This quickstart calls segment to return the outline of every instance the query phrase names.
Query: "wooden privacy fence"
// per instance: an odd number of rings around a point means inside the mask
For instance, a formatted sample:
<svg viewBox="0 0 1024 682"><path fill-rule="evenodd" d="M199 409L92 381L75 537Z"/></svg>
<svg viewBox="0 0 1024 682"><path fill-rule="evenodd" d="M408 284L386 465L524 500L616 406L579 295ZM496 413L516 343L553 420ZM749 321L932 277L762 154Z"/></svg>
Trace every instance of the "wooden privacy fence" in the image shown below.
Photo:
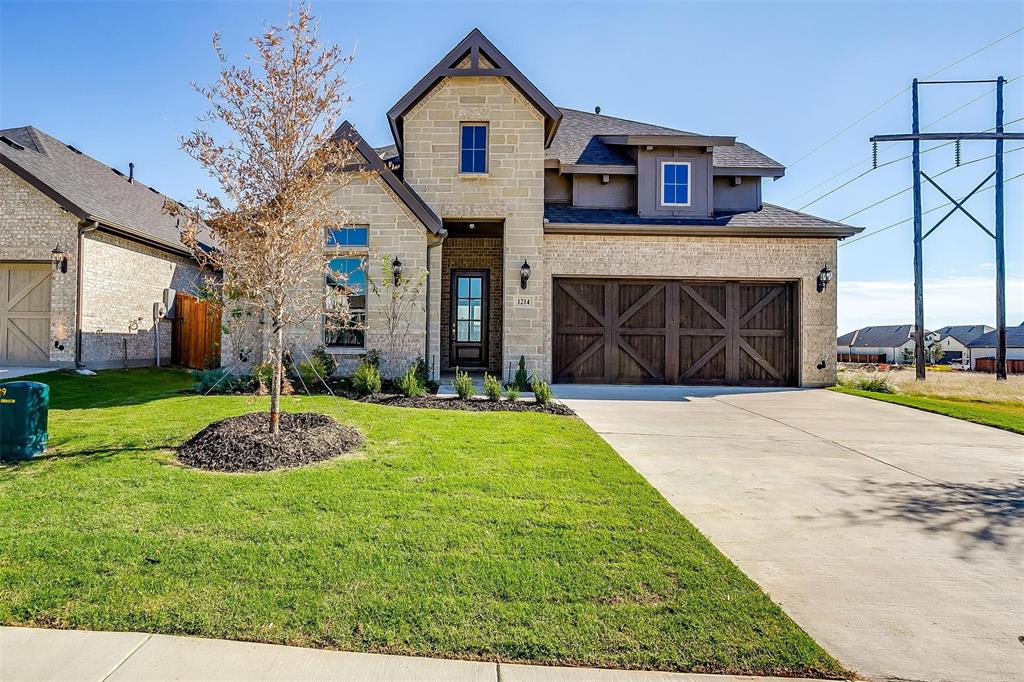
<svg viewBox="0 0 1024 682"><path fill-rule="evenodd" d="M178 291L175 300L175 314L172 327L172 363L190 368L202 369L220 366L221 316L220 307Z"/></svg>
<svg viewBox="0 0 1024 682"><path fill-rule="evenodd" d="M995 358L979 358L975 360L975 370L982 372L995 372ZM1008 374L1024 374L1024 359L1006 359L1006 369Z"/></svg>
<svg viewBox="0 0 1024 682"><path fill-rule="evenodd" d="M839 362L854 363L884 363L887 357L883 354L858 354L838 353L837 357Z"/></svg>

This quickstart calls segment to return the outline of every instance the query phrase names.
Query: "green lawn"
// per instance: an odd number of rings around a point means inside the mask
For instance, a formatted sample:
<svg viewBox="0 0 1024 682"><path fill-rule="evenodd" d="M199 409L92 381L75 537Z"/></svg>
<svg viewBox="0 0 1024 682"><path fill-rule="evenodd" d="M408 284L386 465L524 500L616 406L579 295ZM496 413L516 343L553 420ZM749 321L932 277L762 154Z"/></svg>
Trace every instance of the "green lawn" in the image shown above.
<svg viewBox="0 0 1024 682"><path fill-rule="evenodd" d="M1014 432L1024 434L1024 404L1016 403L999 403L943 398L871 392L842 386L837 386L830 389L837 392L869 398L936 413Z"/></svg>
<svg viewBox="0 0 1024 682"><path fill-rule="evenodd" d="M183 634L352 650L482 659L658 669L836 676L843 669L580 420L532 413L477 413L401 409L323 397L288 398L286 410L318 410L359 426L369 442L357 455L295 470L247 475L207 473L180 467L170 448L213 420L265 407L264 399L182 395L188 376L164 370L107 371L94 378L52 373L39 378L51 384L50 453L34 461L0 468L0 623Z"/></svg>

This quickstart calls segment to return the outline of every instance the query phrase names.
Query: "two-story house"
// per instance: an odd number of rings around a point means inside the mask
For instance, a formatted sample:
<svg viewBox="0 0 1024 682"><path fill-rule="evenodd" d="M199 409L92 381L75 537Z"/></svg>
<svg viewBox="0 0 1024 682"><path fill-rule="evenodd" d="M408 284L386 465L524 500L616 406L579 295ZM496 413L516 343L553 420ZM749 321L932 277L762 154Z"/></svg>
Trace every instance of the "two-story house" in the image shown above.
<svg viewBox="0 0 1024 682"><path fill-rule="evenodd" d="M376 176L341 187L335 196L353 220L328 234L326 247L336 258L332 268L350 273L350 306L366 319L366 331L326 334L326 344L349 368L361 352L384 345L379 301L367 296L359 268L369 256L369 276L381 277L380 255L399 258L406 271L428 269L428 280L401 353L410 361L423 355L437 374L459 367L484 369L507 376L522 356L531 372L555 382L643 383L816 386L834 383L836 352L836 244L860 229L761 202L761 182L785 174L782 165L731 136L706 135L554 106L479 30L474 30L408 91L387 114L396 144L373 150L347 122L337 133L353 140Z"/></svg>

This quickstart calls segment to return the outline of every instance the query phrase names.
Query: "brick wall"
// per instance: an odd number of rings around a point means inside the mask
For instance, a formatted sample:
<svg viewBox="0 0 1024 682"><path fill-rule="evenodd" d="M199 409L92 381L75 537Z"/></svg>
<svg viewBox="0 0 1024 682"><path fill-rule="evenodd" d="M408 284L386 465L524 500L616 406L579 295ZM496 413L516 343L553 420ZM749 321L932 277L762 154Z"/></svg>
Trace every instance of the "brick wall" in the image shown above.
<svg viewBox="0 0 1024 682"><path fill-rule="evenodd" d="M798 281L800 338L799 379L803 387L835 384L836 361L836 280L820 295L816 289L816 275L826 263L836 271L836 239L826 238L661 237L653 236L631 237L551 234L545 237L545 279L535 284L542 289L546 307L550 305L551 279L557 276L606 276L672 278L775 279ZM543 373L549 377L551 369L550 324L545 327ZM827 368L819 370L817 366L824 359Z"/></svg>
<svg viewBox="0 0 1024 682"><path fill-rule="evenodd" d="M440 369L450 368L451 308L451 269L485 269L490 270L488 312L488 371L500 374L502 370L502 309L503 293L502 264L502 238L466 238L448 237L441 246L442 254L440 310L441 330Z"/></svg>
<svg viewBox="0 0 1024 682"><path fill-rule="evenodd" d="M5 167L0 167L0 261L32 261L50 263L50 252L58 243L68 258L68 273L53 273L51 284L51 339L48 345L51 363L66 366L73 366L75 354L75 325L77 258L77 218L66 212L53 201ZM54 347L55 340L64 346L63 351Z"/></svg>
<svg viewBox="0 0 1024 682"><path fill-rule="evenodd" d="M202 279L198 266L191 260L100 231L86 233L84 249L83 313L82 326L83 360L87 366L95 368L124 366L126 351L129 366L151 366L155 361L155 327L153 319L153 303L162 301L165 287L193 293ZM169 364L171 351L171 320L160 322L161 364Z"/></svg>
<svg viewBox="0 0 1024 682"><path fill-rule="evenodd" d="M533 307L513 307L513 301L519 290L519 267L526 258L534 270L528 294L545 278L543 253L544 135L542 115L501 77L467 77L443 80L407 114L404 120L404 149L403 170L406 180L443 219L498 219L504 221L503 258L503 299L502 362L524 355L529 366L537 366L546 358L547 301L536 298ZM487 122L489 130L488 173L481 175L461 175L458 168L460 122ZM432 294L432 315L439 315L444 301L438 280L436 292Z"/></svg>

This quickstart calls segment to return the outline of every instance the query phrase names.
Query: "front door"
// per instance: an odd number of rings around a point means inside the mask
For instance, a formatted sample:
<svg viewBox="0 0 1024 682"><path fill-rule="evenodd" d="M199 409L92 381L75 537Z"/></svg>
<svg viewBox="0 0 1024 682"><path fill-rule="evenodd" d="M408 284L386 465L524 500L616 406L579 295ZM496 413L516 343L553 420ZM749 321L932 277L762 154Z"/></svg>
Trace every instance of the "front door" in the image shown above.
<svg viewBox="0 0 1024 682"><path fill-rule="evenodd" d="M488 313L487 308L489 272L485 270L453 270L451 276L451 335L450 366L463 368L487 366L487 327Z"/></svg>

